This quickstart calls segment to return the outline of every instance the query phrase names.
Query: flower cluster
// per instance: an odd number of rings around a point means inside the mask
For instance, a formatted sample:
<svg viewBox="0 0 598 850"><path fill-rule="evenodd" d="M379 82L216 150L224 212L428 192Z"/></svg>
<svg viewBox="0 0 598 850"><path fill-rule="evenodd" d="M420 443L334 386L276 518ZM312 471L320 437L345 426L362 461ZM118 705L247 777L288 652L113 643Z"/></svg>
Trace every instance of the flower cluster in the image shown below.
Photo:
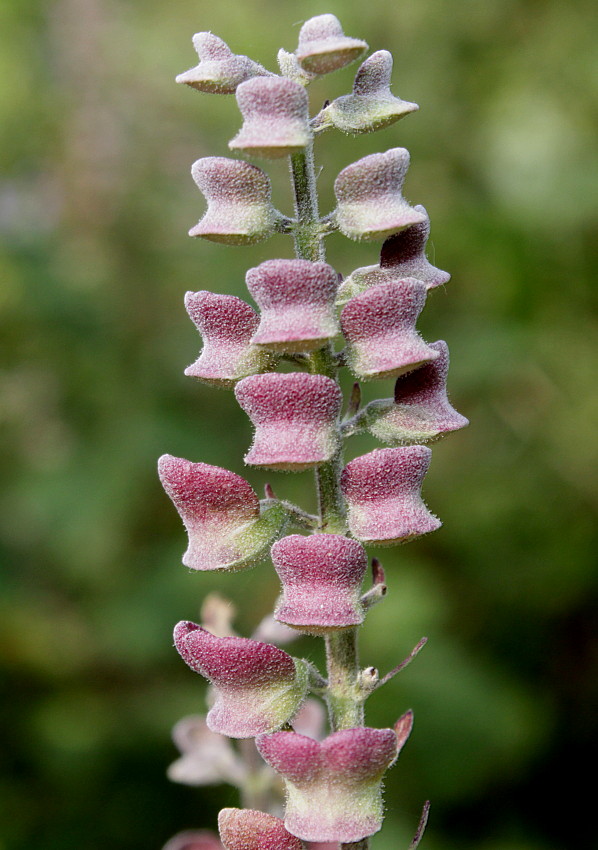
<svg viewBox="0 0 598 850"><path fill-rule="evenodd" d="M280 50L278 75L232 50L211 32L193 36L200 64L176 78L200 92L235 94L243 123L228 145L235 154L268 159L289 157L296 213L289 218L272 206L269 176L257 165L226 157L206 157L194 163L191 173L206 202L206 211L189 235L228 245L253 244L277 232L293 235L296 258L267 260L246 273L246 286L258 310L240 298L204 291L187 293L184 304L204 343L200 354L184 373L214 387L231 388L255 429L244 459L247 465L286 472L314 469L319 505L317 517L275 496L270 487L261 502L246 479L225 469L164 454L159 463L160 479L187 529L188 545L181 561L192 570L240 571L270 557L282 588L271 622L251 638L239 637L227 626L223 634L211 623L179 622L174 631L174 644L185 663L210 683L210 708L206 718L186 718L174 731L182 756L170 769L171 778L193 784L224 780L247 790L250 771L226 738L254 739L263 761L258 771L262 784L285 786L284 817L254 808L222 810L219 819L220 839L208 833L182 833L169 842L167 850L301 850L306 846L367 845L367 838L380 829L383 817L381 786L384 772L395 762L411 731L413 716L409 710L389 729L365 727L363 707L368 695L403 666L380 679L375 668L359 668L356 636L370 606L384 598L387 580L379 563L373 560L373 587L362 592L368 561L364 544L392 546L438 529L441 524L423 502L420 490L432 456L427 443L468 424L447 398L448 347L444 341L426 343L415 327L429 291L448 282L449 274L434 267L425 256L430 222L423 205L410 206L402 191L411 158L401 146L365 157L341 170L334 183L337 207L325 217L318 214L313 155L314 138L329 129L357 135L383 129L419 108L391 93L392 56L382 49L365 59L357 72L351 92L332 101L310 119L307 86L314 79L342 68L365 55L367 43L345 35L338 20L328 13L312 18L303 25L295 53ZM324 237L338 231L350 239L382 242L378 264L355 270L345 278L324 261ZM358 381L395 380L394 396L361 406L357 382L345 413L338 375L347 366ZM290 641L297 632L324 637L327 651L326 676L274 644ZM304 732L300 718L310 704L309 692L327 701L331 730L322 740ZM388 445L344 462L345 442L363 430ZM291 364L292 371L277 371L282 361Z"/></svg>

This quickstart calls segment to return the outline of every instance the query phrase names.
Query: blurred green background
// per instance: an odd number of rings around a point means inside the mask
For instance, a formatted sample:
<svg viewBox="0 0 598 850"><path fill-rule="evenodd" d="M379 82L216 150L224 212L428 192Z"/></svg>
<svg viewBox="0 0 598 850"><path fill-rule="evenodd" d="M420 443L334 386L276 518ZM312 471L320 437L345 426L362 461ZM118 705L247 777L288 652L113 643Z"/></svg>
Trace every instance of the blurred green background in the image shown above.
<svg viewBox="0 0 598 850"><path fill-rule="evenodd" d="M419 324L427 340L445 338L451 350L450 396L472 426L435 447L424 496L444 522L442 531L402 549L380 551L391 582L388 601L373 610L362 633L362 660L386 672L426 633L431 641L416 662L369 702L368 723L386 727L409 706L416 710L415 734L387 782L388 819L374 850L406 848L426 797L433 803L426 850L551 850L595 846L595 827L584 811L595 799L581 772L595 763L598 660L596 617L596 320L593 309L597 211L595 11L589 0L374 0L361 4L252 0L236 4L183 0L4 0L0 8L1 260L2 364L0 373L2 590L0 609L2 704L0 850L157 850L179 828L213 827L219 806L237 804L236 792L224 786L203 791L168 783L164 771L176 755L168 730L180 716L202 710L203 686L172 650L171 628L178 619L196 619L205 594L215 589L239 604L238 628L246 635L271 607L278 589L269 565L235 576L190 575L179 562L185 543L179 520L156 480L155 460L163 451L230 468L261 488L267 476L242 469L251 429L230 394L185 379L181 370L197 357L199 339L182 306L186 289L243 294L245 270L272 256L291 257L291 243L282 236L246 250L199 242L185 236L204 208L188 168L201 155L223 155L240 122L234 98L207 96L173 84L175 74L195 64L190 35L208 29L272 69L279 46L293 51L302 20L325 11L338 14L347 33L394 52L394 92L421 105L421 112L375 135L352 139L326 134L317 144L323 212L331 209L331 183L341 167L368 153L405 145L413 155L405 195L428 208L432 222L431 259L454 276L447 288L431 293ZM377 245L354 245L336 235L329 241L329 260L342 273L377 261ZM268 475L278 493L310 507L311 475ZM313 105L347 91L353 76L351 68L315 85ZM278 208L291 210L285 166L270 166ZM320 660L319 642L303 638L291 651ZM391 395L392 382L368 387L368 397ZM362 437L349 446L349 457L375 447Z"/></svg>

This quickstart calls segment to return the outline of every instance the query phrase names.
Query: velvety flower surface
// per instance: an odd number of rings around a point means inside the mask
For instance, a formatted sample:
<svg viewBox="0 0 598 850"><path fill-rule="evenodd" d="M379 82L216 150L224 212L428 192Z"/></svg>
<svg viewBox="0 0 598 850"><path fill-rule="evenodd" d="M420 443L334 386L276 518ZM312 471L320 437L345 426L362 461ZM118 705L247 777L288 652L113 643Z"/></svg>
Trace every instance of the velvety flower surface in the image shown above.
<svg viewBox="0 0 598 850"><path fill-rule="evenodd" d="M244 120L241 130L229 144L230 149L268 158L279 158L301 151L312 141L312 134L309 124L309 110L307 93L301 84L289 79L273 76L271 77L256 77L240 85L236 93L237 101Z"/></svg>
<svg viewBox="0 0 598 850"><path fill-rule="evenodd" d="M378 285L351 299L341 312L341 327L347 342L347 363L354 373L363 380L399 376L437 358L440 354L437 350L427 345L415 329L415 323L425 303L426 289L423 283L412 278Z"/></svg>
<svg viewBox="0 0 598 850"><path fill-rule="evenodd" d="M269 178L262 170L248 163L223 157L205 157L195 162L192 167L192 176L198 187L205 196L208 206L204 215L197 225L189 231L189 235L202 237L212 241L238 245L251 244L262 241L272 235L281 216L271 204L271 187Z"/></svg>
<svg viewBox="0 0 598 850"><path fill-rule="evenodd" d="M349 529L357 539L375 545L392 545L435 530L441 526L441 522L428 511L420 495L421 485L430 463L431 451L427 446L410 446L401 448L377 449L348 463L341 476L341 486L347 502Z"/></svg>
<svg viewBox="0 0 598 850"><path fill-rule="evenodd" d="M343 132L353 134L364 133L384 128L419 108L417 104L404 101L392 94L390 88L393 63L392 55L388 51L382 50L374 53L364 61L358 71L354 82L352 94L336 98L321 114L322 124L330 123Z"/></svg>
<svg viewBox="0 0 598 850"><path fill-rule="evenodd" d="M227 808L220 811L218 819L219 831L225 850L304 850L304 846L301 840L288 832L280 819L260 811L255 810Z"/></svg>
<svg viewBox="0 0 598 850"><path fill-rule="evenodd" d="M430 221L426 209L421 205L417 205L413 208L425 217L424 220L388 238L382 246L380 262L380 268L389 270L400 277L413 277L423 281L428 289L442 285L450 281L450 274L435 267L428 260L426 254L426 247L430 233Z"/></svg>
<svg viewBox="0 0 598 850"><path fill-rule="evenodd" d="M449 353L447 344L442 340L429 345L440 354L436 360L408 374L398 378L395 387L394 399L374 401L368 405L368 427L372 434L384 442L399 444L418 443L430 441L469 425L468 420L454 409L448 399L446 385L449 366Z"/></svg>
<svg viewBox="0 0 598 850"><path fill-rule="evenodd" d="M395 148L384 153L372 154L361 159L342 170L336 179L334 186L337 201L336 220L341 231L350 239L383 239L405 228L425 220L425 216L409 205L402 195L402 187L409 166L410 156L405 148Z"/></svg>
<svg viewBox="0 0 598 850"><path fill-rule="evenodd" d="M319 742L293 732L281 732L261 736L255 741L262 756L284 779L287 793L285 825L290 832L307 841L347 843L357 841L378 831L382 825L383 811L381 784L384 773L394 762L403 743L396 730L360 727L338 731Z"/></svg>
<svg viewBox="0 0 598 850"><path fill-rule="evenodd" d="M326 74L341 68L358 59L366 51L368 46L366 42L345 36L340 23L333 14L323 14L312 18L305 22L300 31L296 56L301 66L310 73L319 75Z"/></svg>
<svg viewBox="0 0 598 850"><path fill-rule="evenodd" d="M238 786L242 784L246 775L246 770L242 761L233 749L228 738L210 730L203 715L186 716L176 723L172 731L173 740L182 756L170 765L167 772L168 778L172 781L192 786L200 786L227 783Z"/></svg>
<svg viewBox="0 0 598 850"><path fill-rule="evenodd" d="M195 362L185 369L185 375L198 378L205 382L224 387L232 386L236 381L243 377L265 371L270 365L270 359L264 352L252 345L251 341L259 323L259 318L250 305L235 296L218 294L207 291L186 292L185 305L188 314L203 338L203 348L199 357Z"/></svg>
<svg viewBox="0 0 598 850"><path fill-rule="evenodd" d="M329 534L313 534L309 536L290 535L274 544L271 551L272 560L282 584L282 595L275 611L276 619L300 630L315 633L341 629L360 624L364 618L364 610L360 600L360 589L367 566L367 557L362 545L341 535Z"/></svg>
<svg viewBox="0 0 598 850"><path fill-rule="evenodd" d="M290 352L310 351L321 347L339 332L334 305L335 296L338 285L338 276L334 269L326 263L298 259L292 260L276 259L267 261L248 271L246 278L247 287L260 309L259 326L252 338L253 343L272 349Z"/></svg>
<svg viewBox="0 0 598 850"><path fill-rule="evenodd" d="M205 830L188 830L178 833L169 840L162 850L225 850L217 836L212 832Z"/></svg>
<svg viewBox="0 0 598 850"><path fill-rule="evenodd" d="M270 73L257 63L245 56L234 54L223 40L209 32L203 32L193 35L193 44L200 60L199 64L176 77L176 82L186 84L202 92L224 94L233 93L238 85L244 81L256 75L266 75Z"/></svg>
<svg viewBox="0 0 598 850"><path fill-rule="evenodd" d="M235 738L246 738L279 728L295 714L306 695L308 680L305 662L293 658L277 647L240 637L218 638L194 623L182 621L175 627L174 636L175 645L181 656L192 669L207 678L214 686L216 698L207 716L207 725L212 731Z"/></svg>
<svg viewBox="0 0 598 850"><path fill-rule="evenodd" d="M254 441L245 458L246 463L267 468L296 471L316 466L331 459L338 449L338 433L337 424L342 402L342 393L335 381L325 376L302 373L272 373L245 378L235 386L235 396L255 427Z"/></svg>
<svg viewBox="0 0 598 850"><path fill-rule="evenodd" d="M173 502L182 519L188 534L189 546L182 559L184 565L197 570L215 570L238 569L254 564L266 555L270 544L281 532L286 520L286 512L279 502L272 500L259 501L254 491L242 477L222 468L202 463L195 463L168 455L160 457L158 465L160 479L165 490Z"/></svg>

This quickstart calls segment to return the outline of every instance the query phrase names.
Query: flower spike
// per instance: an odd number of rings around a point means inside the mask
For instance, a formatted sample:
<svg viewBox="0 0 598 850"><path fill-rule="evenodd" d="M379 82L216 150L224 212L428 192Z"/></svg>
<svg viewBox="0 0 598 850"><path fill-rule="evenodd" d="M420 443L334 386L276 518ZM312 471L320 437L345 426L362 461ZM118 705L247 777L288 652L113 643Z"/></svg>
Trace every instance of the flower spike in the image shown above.
<svg viewBox="0 0 598 850"><path fill-rule="evenodd" d="M303 150L313 140L309 124L308 98L304 87L298 82L276 76L266 77L256 77L240 85L236 93L237 101L244 120L241 130L229 143L229 148L253 155L269 158L280 158Z"/></svg>
<svg viewBox="0 0 598 850"><path fill-rule="evenodd" d="M337 18L331 14L323 14L312 18L305 22L300 31L296 56L302 68L312 74L322 75L332 72L345 66L358 59L367 50L368 44L361 40L346 37Z"/></svg>
<svg viewBox="0 0 598 850"><path fill-rule="evenodd" d="M219 812L218 821L220 836L224 846L224 850L304 850L304 846L301 840L287 831L283 822L279 818L261 811L227 808Z"/></svg>
<svg viewBox="0 0 598 850"><path fill-rule="evenodd" d="M271 74L266 69L246 56L234 54L223 40L209 32L203 32L193 35L193 44L200 60L198 65L176 76L176 82L186 84L202 92L222 94L234 93L238 85L246 80L257 75L267 75Z"/></svg>

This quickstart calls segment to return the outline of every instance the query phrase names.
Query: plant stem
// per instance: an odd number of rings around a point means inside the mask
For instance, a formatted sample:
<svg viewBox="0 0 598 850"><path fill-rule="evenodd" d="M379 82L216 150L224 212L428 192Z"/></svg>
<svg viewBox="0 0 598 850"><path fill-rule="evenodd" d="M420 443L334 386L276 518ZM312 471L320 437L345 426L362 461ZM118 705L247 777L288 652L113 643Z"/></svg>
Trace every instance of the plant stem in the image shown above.
<svg viewBox="0 0 598 850"><path fill-rule="evenodd" d="M355 727L363 725L363 703L357 692L357 678L359 670L357 648L357 628L350 628L344 630L330 633L325 637L328 679L328 694L327 698L333 731Z"/></svg>

